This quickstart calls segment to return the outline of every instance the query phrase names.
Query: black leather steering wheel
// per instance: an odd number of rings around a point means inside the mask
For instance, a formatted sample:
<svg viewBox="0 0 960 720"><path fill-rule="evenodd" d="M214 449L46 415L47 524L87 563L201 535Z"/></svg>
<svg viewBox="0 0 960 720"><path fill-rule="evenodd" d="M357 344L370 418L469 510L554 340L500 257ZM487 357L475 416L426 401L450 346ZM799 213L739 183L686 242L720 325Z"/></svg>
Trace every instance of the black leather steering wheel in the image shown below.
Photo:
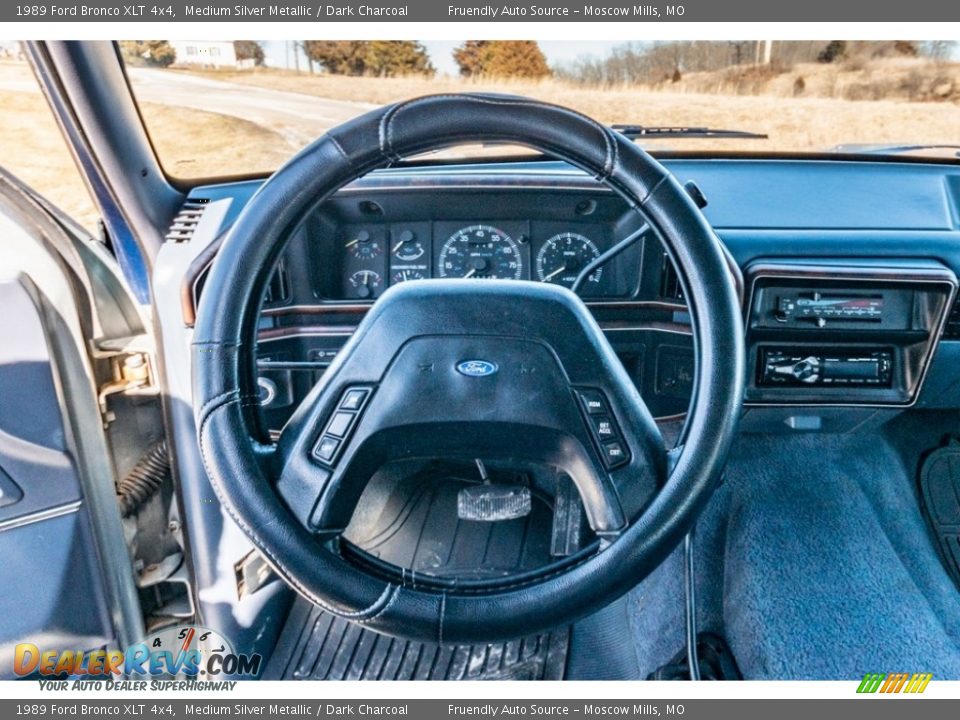
<svg viewBox="0 0 960 720"><path fill-rule="evenodd" d="M740 411L744 366L743 332L737 295L718 239L684 190L660 164L623 136L574 111L521 98L481 95L439 95L381 108L329 131L274 174L252 198L230 230L209 275L199 309L194 342L195 410L200 448L211 482L226 509L281 577L305 597L334 614L392 635L441 642L480 642L513 638L565 624L605 605L632 588L665 558L690 528L721 475ZM685 443L671 460L649 411L588 310L574 294L558 286L534 282L437 280L404 283L387 291L371 309L341 353L286 426L275 448L267 444L258 425L255 350L259 304L272 266L293 229L314 207L350 181L405 156L481 139L530 146L580 167L611 187L650 223L676 264L692 315L697 353L696 388L688 416ZM469 458L498 453L562 468L574 481L598 541L569 561L524 576L465 581L383 572L346 555L340 537L373 470L390 458L436 454L440 452ZM591 411L599 406L614 421L622 448L612 455L590 435Z"/></svg>

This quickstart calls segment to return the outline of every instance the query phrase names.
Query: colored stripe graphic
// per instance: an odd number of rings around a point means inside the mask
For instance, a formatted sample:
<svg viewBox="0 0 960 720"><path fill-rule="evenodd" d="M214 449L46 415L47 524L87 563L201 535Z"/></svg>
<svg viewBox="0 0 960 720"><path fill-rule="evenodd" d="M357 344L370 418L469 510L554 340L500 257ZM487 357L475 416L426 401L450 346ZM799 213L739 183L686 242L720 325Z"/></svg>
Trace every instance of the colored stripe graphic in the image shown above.
<svg viewBox="0 0 960 720"><path fill-rule="evenodd" d="M926 673L919 674L914 674L904 692L909 693L923 693L932 678L932 674Z"/></svg>
<svg viewBox="0 0 960 720"><path fill-rule="evenodd" d="M857 693L875 693L879 688L882 681L886 678L886 674L876 673L867 673L857 690Z"/></svg>
<svg viewBox="0 0 960 720"><path fill-rule="evenodd" d="M874 693L889 694L903 693L916 694L923 693L933 676L929 673L893 673L889 674L881 673L866 673L856 691L862 694L870 694Z"/></svg>

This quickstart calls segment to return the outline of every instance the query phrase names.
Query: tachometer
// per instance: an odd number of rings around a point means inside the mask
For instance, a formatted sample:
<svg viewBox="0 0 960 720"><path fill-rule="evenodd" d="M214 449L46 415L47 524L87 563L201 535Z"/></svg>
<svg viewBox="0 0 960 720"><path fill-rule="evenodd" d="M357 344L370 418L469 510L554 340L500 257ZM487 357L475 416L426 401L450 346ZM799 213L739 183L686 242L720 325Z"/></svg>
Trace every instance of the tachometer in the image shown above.
<svg viewBox="0 0 960 720"><path fill-rule="evenodd" d="M505 232L489 225L475 225L459 229L445 242L440 251L438 275L445 278L485 278L520 279L523 271L523 263L518 244Z"/></svg>
<svg viewBox="0 0 960 720"><path fill-rule="evenodd" d="M580 233L564 232L549 238L541 247L536 257L535 266L537 277L542 281L571 287L582 270L601 254L593 241ZM598 268L586 278L586 283L599 284L603 268Z"/></svg>

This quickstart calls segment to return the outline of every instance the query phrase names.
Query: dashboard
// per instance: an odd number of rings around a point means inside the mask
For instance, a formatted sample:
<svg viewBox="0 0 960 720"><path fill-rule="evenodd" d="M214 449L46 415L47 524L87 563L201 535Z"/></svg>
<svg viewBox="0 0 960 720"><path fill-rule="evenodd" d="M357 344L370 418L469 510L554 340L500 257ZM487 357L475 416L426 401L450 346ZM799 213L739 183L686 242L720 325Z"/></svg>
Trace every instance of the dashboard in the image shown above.
<svg viewBox="0 0 960 720"><path fill-rule="evenodd" d="M680 181L695 180L710 202L704 211L730 255L731 274L741 292L748 354L744 427L759 431L848 430L876 413L912 407L960 407L960 307L955 302L960 265L960 167L917 163L715 159L667 161ZM258 372L266 426L277 431L322 374L374 301L391 285L427 278L454 278L479 283L492 278L571 285L589 263L642 226L642 218L615 194L581 172L556 161L400 168L376 172L344 188L302 220L278 263L264 299L258 343ZM649 233L585 277L579 291L653 413L665 426L681 420L694 390L695 357L690 314L677 273L655 234ZM182 325L190 326L221 237L259 184L259 180L196 188L186 210L203 215L186 241L166 244L160 256L180 265L168 275L179 280Z"/></svg>

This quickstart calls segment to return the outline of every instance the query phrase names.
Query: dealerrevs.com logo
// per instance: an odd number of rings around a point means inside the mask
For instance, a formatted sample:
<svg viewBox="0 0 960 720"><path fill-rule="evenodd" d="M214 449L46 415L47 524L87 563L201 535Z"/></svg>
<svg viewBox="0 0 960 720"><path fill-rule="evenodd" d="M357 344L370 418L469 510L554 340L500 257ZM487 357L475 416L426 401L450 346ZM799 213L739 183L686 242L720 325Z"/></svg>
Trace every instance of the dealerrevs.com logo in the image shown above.
<svg viewBox="0 0 960 720"><path fill-rule="evenodd" d="M190 679L237 676L258 677L262 663L262 655L237 654L226 640L215 631L195 626L179 626L164 629L123 650L73 650L43 649L32 643L20 643L15 647L14 671L17 676L24 677L85 679L122 677L185 677Z"/></svg>

